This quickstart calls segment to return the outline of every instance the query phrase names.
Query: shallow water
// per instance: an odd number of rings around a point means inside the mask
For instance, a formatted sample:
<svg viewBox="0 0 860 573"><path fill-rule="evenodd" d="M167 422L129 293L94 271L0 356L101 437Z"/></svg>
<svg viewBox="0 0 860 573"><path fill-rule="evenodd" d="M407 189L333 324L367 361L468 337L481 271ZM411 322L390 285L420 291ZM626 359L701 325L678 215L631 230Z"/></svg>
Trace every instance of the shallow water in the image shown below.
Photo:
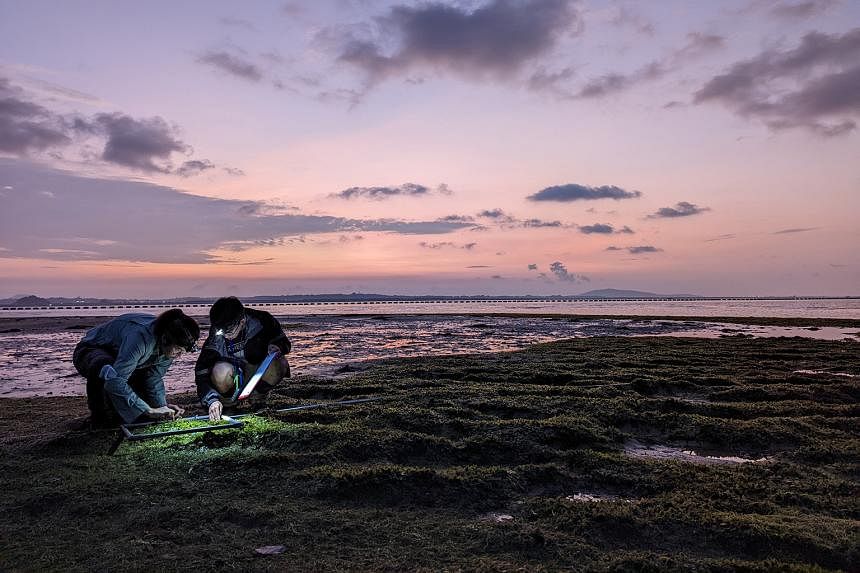
<svg viewBox="0 0 860 573"><path fill-rule="evenodd" d="M852 337L856 329L826 327L814 330L798 327L767 327L687 321L610 319L578 320L563 318L436 315L428 316L391 315L363 316L308 315L279 317L294 346L289 359L294 374L333 375L348 365L367 360L386 358L503 351L521 349L533 344L568 338L600 336L641 336L652 335L708 337L731 336L796 336L832 340ZM74 347L83 335L83 330L63 330L51 332L10 332L0 334L0 366L5 374L0 384L0 397L80 395L85 393L84 381L76 373L71 363L71 355ZM195 355L182 355L164 378L169 393L194 391L193 370Z"/></svg>
<svg viewBox="0 0 860 573"><path fill-rule="evenodd" d="M628 456L664 460L672 460L705 465L727 465L753 463L753 464L768 463L772 461L770 457L748 458L724 452L718 452L705 453L701 451L685 449L679 447L657 444L644 444L632 441L625 445L624 451Z"/></svg>
<svg viewBox="0 0 860 573"><path fill-rule="evenodd" d="M724 299L704 300L611 300L570 298L559 301L508 301L416 302L370 302L260 304L247 306L263 309L279 316L374 314L451 314L484 313L610 315L733 317L841 318L860 319L860 298L822 299L782 299L772 300L750 299L728 300ZM78 307L26 309L0 309L0 317L39 316L109 316L132 312L149 312L156 314L169 306L126 305L122 307ZM179 305L190 316L205 316L209 308L208 304Z"/></svg>

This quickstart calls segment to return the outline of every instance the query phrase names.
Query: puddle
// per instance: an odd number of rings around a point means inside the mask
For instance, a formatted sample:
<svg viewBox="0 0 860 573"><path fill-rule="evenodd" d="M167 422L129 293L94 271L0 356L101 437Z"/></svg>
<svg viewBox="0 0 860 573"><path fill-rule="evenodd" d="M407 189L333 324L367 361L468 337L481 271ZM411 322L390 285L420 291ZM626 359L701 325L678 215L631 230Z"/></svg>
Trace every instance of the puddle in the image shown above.
<svg viewBox="0 0 860 573"><path fill-rule="evenodd" d="M623 498L616 496L607 494L595 493L576 493L576 494L564 497L565 501L576 503L589 503L612 502L632 503L634 499Z"/></svg>
<svg viewBox="0 0 860 573"><path fill-rule="evenodd" d="M773 461L772 457L746 458L741 456L708 454L695 450L657 444L643 444L633 441L626 444L624 450L625 454L633 457L666 460L672 460L705 465L729 465L750 463L755 464L768 463Z"/></svg>
<svg viewBox="0 0 860 573"><path fill-rule="evenodd" d="M852 332L853 329L838 327L792 327L753 325L735 325L728 326L718 323L703 322L697 323L689 322L685 324L697 326L688 329L657 333L656 336L684 336L702 338L722 338L731 337L754 338L799 337L821 340L834 341L850 340L855 342L859 334Z"/></svg>
<svg viewBox="0 0 860 573"><path fill-rule="evenodd" d="M496 513L489 513L478 518L483 521L489 521L495 523L508 523L513 521L514 517L510 514Z"/></svg>
<svg viewBox="0 0 860 573"><path fill-rule="evenodd" d="M852 378L860 378L860 375L850 374L848 373L830 372L818 370L796 370L791 373L794 374L817 375L830 376L834 376Z"/></svg>

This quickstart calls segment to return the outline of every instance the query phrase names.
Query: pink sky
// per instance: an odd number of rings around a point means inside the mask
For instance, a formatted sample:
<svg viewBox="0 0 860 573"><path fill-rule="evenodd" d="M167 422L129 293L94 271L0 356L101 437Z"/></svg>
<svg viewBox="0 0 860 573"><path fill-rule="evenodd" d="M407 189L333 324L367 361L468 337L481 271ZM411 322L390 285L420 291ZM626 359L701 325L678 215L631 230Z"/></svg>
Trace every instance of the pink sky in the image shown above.
<svg viewBox="0 0 860 573"><path fill-rule="evenodd" d="M571 294L604 287L708 295L857 295L860 282L860 135L860 4L842 0L741 0L715 3L536 0L461 2L205 2L0 2L0 295L152 297L359 292L402 294Z"/></svg>

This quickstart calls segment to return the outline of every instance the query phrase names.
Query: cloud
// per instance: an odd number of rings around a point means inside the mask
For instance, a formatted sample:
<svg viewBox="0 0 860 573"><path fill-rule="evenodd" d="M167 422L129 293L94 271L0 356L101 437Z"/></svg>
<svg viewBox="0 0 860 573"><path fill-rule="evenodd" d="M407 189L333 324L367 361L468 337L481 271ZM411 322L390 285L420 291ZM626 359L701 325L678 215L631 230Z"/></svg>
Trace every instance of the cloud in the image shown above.
<svg viewBox="0 0 860 573"><path fill-rule="evenodd" d="M589 282L589 278L583 275L569 272L563 263L557 261L550 264L550 272L560 281L576 283Z"/></svg>
<svg viewBox="0 0 860 573"><path fill-rule="evenodd" d="M166 121L159 117L138 120L120 113L98 114L88 129L101 131L107 137L102 157L106 161L147 172L169 173L171 169L168 165L155 163L168 161L173 152L186 153L190 148L178 138Z"/></svg>
<svg viewBox="0 0 860 573"><path fill-rule="evenodd" d="M672 218L685 217L703 213L711 209L707 207L700 207L694 204L683 201L678 203L673 207L666 207L658 209L655 213L648 215L648 219L665 218Z"/></svg>
<svg viewBox="0 0 860 573"><path fill-rule="evenodd" d="M627 247L628 252L632 254L651 253L661 252L664 250L653 246L647 245L645 246L635 246Z"/></svg>
<svg viewBox="0 0 860 573"><path fill-rule="evenodd" d="M777 18L785 20L801 20L813 17L823 13L836 4L838 0L804 0L791 2L787 1L771 0L765 3L770 5L769 13Z"/></svg>
<svg viewBox="0 0 860 573"><path fill-rule="evenodd" d="M430 249L440 249L448 247L452 248L468 250L472 250L478 244L474 242L459 245L452 242L435 242L437 243L420 242L419 246Z"/></svg>
<svg viewBox="0 0 860 573"><path fill-rule="evenodd" d="M489 219L503 228L509 229L518 228L560 228L565 226L558 220L548 221L535 218L525 219L519 219L506 213L502 209L496 208L494 209L480 211L476 216L479 218Z"/></svg>
<svg viewBox="0 0 860 573"><path fill-rule="evenodd" d="M349 219L340 217L269 212L267 205L254 201L226 200L184 193L172 188L134 181L89 178L14 160L0 159L0 181L8 182L15 190L3 198L3 208L0 212L0 246L8 249L1 254L6 258L45 258L59 260L119 260L166 263L206 263L220 260L212 252L220 248L242 251L255 246L278 245L278 239L327 234L347 234L373 232L438 235L467 228L470 224L445 221L407 221L395 219ZM44 191L54 193L53 200L40 195Z"/></svg>
<svg viewBox="0 0 860 573"><path fill-rule="evenodd" d="M606 224L593 224L595 225L584 226L580 226L580 232L586 234L610 234L614 232L614 228L610 225Z"/></svg>
<svg viewBox="0 0 860 573"><path fill-rule="evenodd" d="M431 191L428 187L421 185L410 183L406 183L396 187L352 187L344 190L338 193L331 194L330 197L343 199L366 198L377 200L381 200L398 196L406 196L417 197L430 195Z"/></svg>
<svg viewBox="0 0 860 573"><path fill-rule="evenodd" d="M579 226L580 232L584 234L611 234L615 233L620 234L632 234L635 232L627 226L616 230L611 224L595 224L593 225Z"/></svg>
<svg viewBox="0 0 860 573"><path fill-rule="evenodd" d="M725 46L725 37L714 34L710 34L698 32L691 32L687 34L687 43L669 56L669 65L676 66L684 62L701 58L717 51L722 50Z"/></svg>
<svg viewBox="0 0 860 573"><path fill-rule="evenodd" d="M483 210L478 213L477 217L481 218L485 218L492 219L499 222L513 222L515 219L509 215L505 214L503 210L497 208L495 209L487 210Z"/></svg>
<svg viewBox="0 0 860 573"><path fill-rule="evenodd" d="M197 58L197 62L212 67L228 74L250 82L258 83L263 79L264 75L262 71L257 65L242 58L224 51L211 51L201 55Z"/></svg>
<svg viewBox="0 0 860 573"><path fill-rule="evenodd" d="M8 80L0 77L0 151L22 156L37 152L53 152L76 143L82 146L90 137L105 141L100 158L107 162L150 173L174 173L170 159L173 153L190 154L191 148L180 139L175 128L159 117L139 119L117 112L111 113L101 113L91 117L58 114L32 101L30 96L19 87L11 85ZM202 166L214 166L206 160L189 160L176 172L185 177L203 170Z"/></svg>
<svg viewBox="0 0 860 573"><path fill-rule="evenodd" d="M556 228L563 227L563 224L559 221L556 220L552 221L546 221L534 218L520 221L519 226L526 228L544 228L549 227Z"/></svg>
<svg viewBox="0 0 860 573"><path fill-rule="evenodd" d="M477 269L492 268L492 266L486 265L470 265L464 268L473 269Z"/></svg>
<svg viewBox="0 0 860 573"><path fill-rule="evenodd" d="M564 32L575 31L579 18L570 0L492 0L472 10L454 5L435 3L412 6L407 5L395 6L384 16L376 20L376 38L358 38L351 34L344 36L338 60L363 70L372 82L418 69L455 72L469 78L490 76L506 78L514 75L529 62L549 53ZM386 55L383 46L395 38L400 41L390 54Z"/></svg>
<svg viewBox="0 0 860 573"><path fill-rule="evenodd" d="M811 228L793 228L785 229L771 233L776 235L783 234L791 234L807 232L813 231L822 229L819 227L813 227Z"/></svg>
<svg viewBox="0 0 860 573"><path fill-rule="evenodd" d="M627 6L618 4L615 8L616 12L610 21L611 24L620 27L629 27L641 34L652 36L655 31L654 25L639 13L632 10Z"/></svg>
<svg viewBox="0 0 860 573"><path fill-rule="evenodd" d="M470 216L456 215L449 215L441 218L440 220L444 221L457 222L473 222L474 218Z"/></svg>
<svg viewBox="0 0 860 573"><path fill-rule="evenodd" d="M190 160L183 163L176 171L177 174L183 177L189 177L203 172L207 170L214 169L215 167L209 160Z"/></svg>
<svg viewBox="0 0 860 573"><path fill-rule="evenodd" d="M725 39L721 36L691 31L687 36L685 44L661 58L650 62L629 73L611 72L589 80L577 89L572 88L569 81L574 75L574 68L568 67L558 72L549 72L541 68L530 77L528 84L530 89L548 91L563 99L588 99L601 98L625 91L642 83L658 80L690 62L709 55L725 47Z"/></svg>
<svg viewBox="0 0 860 573"><path fill-rule="evenodd" d="M544 188L526 198L531 201L547 201L568 202L582 200L610 199L617 200L641 197L641 192L637 191L627 191L616 186L605 186L594 187L571 183Z"/></svg>
<svg viewBox="0 0 860 573"><path fill-rule="evenodd" d="M621 247L611 246L604 249L607 251L621 251L626 250L631 254L654 253L663 251L663 249L648 245L640 246Z"/></svg>
<svg viewBox="0 0 860 573"><path fill-rule="evenodd" d="M528 270L536 270L538 269L538 265L536 264L528 264Z"/></svg>
<svg viewBox="0 0 860 573"><path fill-rule="evenodd" d="M570 96L575 99L587 99L603 97L629 89L635 85L644 82L661 78L669 71L665 65L659 62L652 62L629 74L611 73L591 80L579 89L576 93Z"/></svg>
<svg viewBox="0 0 860 573"><path fill-rule="evenodd" d="M489 278L499 280L504 279L504 277L500 275L493 275Z"/></svg>
<svg viewBox="0 0 860 573"><path fill-rule="evenodd" d="M771 130L803 128L825 136L842 135L856 129L856 118L860 112L860 27L843 34L807 33L795 48L787 50L768 49L752 59L735 63L725 72L712 78L694 94L694 103L720 103L742 117L760 120Z"/></svg>
<svg viewBox="0 0 860 573"><path fill-rule="evenodd" d="M736 234L724 234L713 238L705 240L705 242L712 242L724 240L728 240L736 238Z"/></svg>
<svg viewBox="0 0 860 573"><path fill-rule="evenodd" d="M0 152L23 155L36 151L41 151L67 145L72 142L62 118L40 105L29 101L23 89L12 85L6 78L0 78Z"/></svg>

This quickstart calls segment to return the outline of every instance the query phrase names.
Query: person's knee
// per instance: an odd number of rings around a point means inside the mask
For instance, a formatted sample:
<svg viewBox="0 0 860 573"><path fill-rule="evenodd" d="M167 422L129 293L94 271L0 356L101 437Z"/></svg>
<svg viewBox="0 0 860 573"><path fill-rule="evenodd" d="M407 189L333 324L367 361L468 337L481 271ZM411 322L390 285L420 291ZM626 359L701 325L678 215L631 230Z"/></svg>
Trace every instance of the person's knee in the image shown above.
<svg viewBox="0 0 860 573"><path fill-rule="evenodd" d="M272 386L277 385L281 380L290 376L290 370L286 358L282 357L278 360L273 360L262 377L261 380Z"/></svg>
<svg viewBox="0 0 860 573"><path fill-rule="evenodd" d="M235 374L235 368L231 363L225 362L218 362L213 367L211 371L211 380L214 387L219 393L224 394L232 393L235 388L234 378Z"/></svg>

